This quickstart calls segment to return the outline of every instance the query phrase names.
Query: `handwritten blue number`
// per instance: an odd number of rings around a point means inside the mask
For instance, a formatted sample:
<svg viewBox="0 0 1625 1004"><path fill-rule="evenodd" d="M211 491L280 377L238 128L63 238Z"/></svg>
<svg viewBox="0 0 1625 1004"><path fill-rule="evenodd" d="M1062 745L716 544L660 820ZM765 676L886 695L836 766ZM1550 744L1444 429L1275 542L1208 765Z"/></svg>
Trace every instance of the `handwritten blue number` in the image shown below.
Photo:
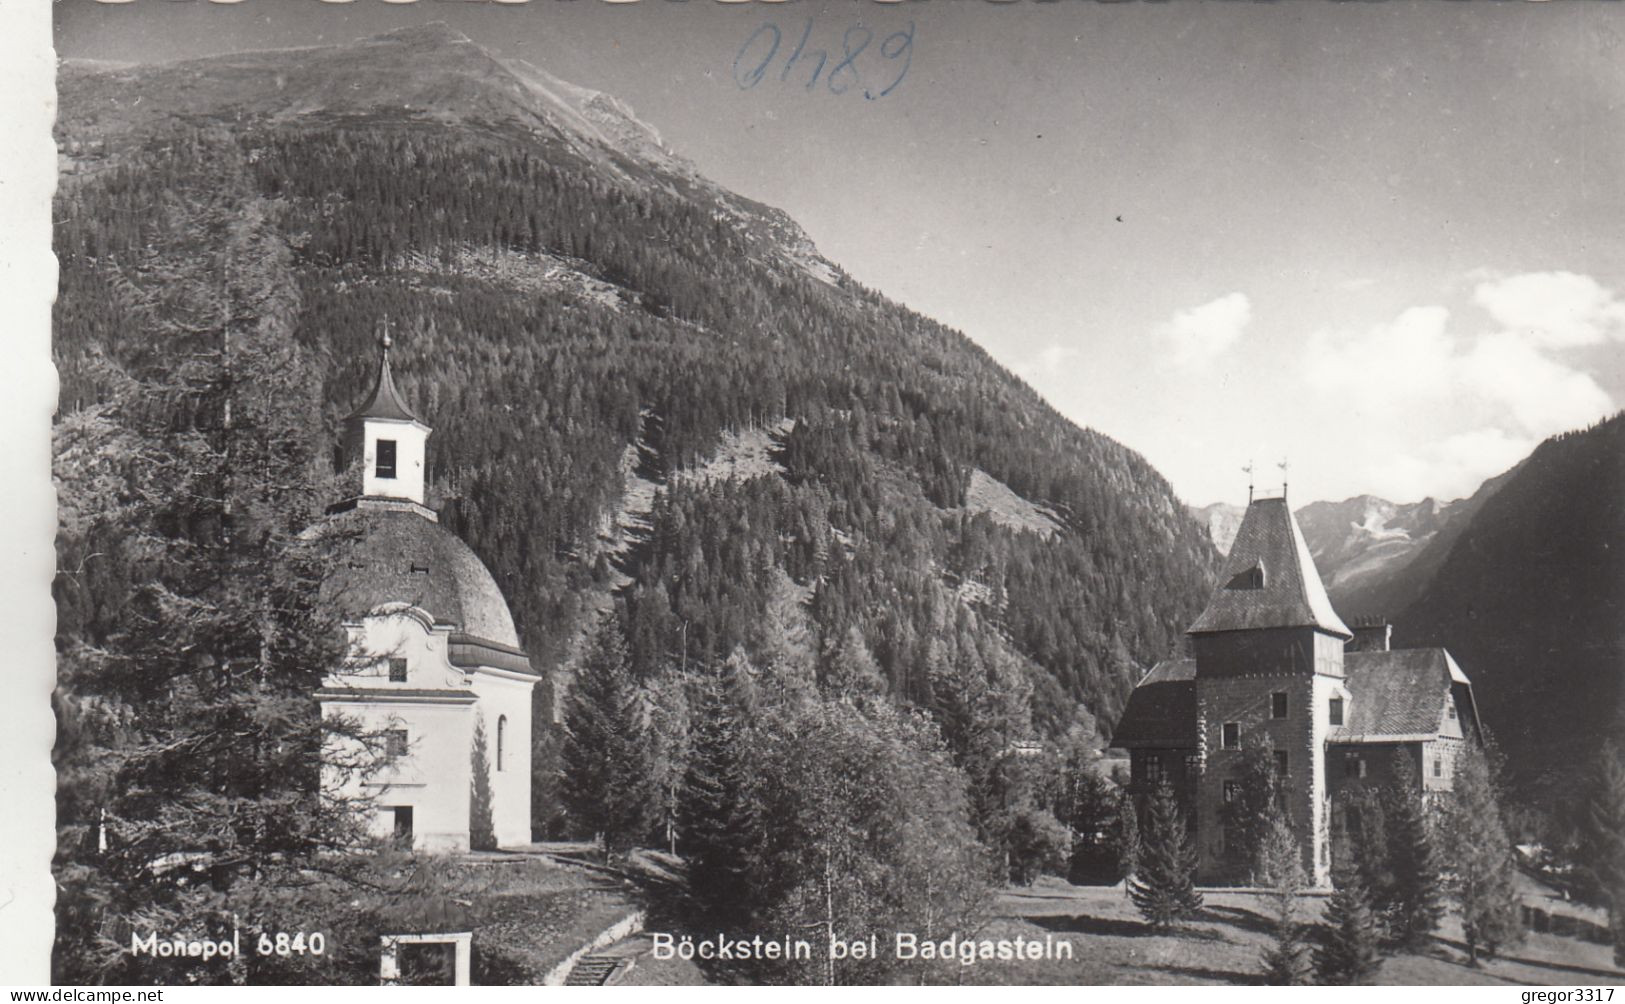
<svg viewBox="0 0 1625 1004"><path fill-rule="evenodd" d="M873 33L859 24L847 29L843 35L842 45L844 56L835 66L830 73L827 82L830 92L836 94L843 94L847 89L847 84L837 85L837 80L843 69L850 71L853 85L859 83L860 79L854 62L872 41ZM862 39L855 50L852 47L852 38L855 32L862 34Z"/></svg>
<svg viewBox="0 0 1625 1004"><path fill-rule="evenodd" d="M776 56L782 41L782 34L777 26L770 22L759 27L747 40L736 55L733 66L733 76L737 85L742 89L751 89L759 84L769 65ZM766 55L753 68L741 75L741 61L764 32L771 34L771 45Z"/></svg>
<svg viewBox="0 0 1625 1004"><path fill-rule="evenodd" d="M912 48L914 40L915 23L910 21L906 29L894 33L886 38L879 47L883 57L894 60L901 56L904 60L902 71L897 76L892 83L875 95L871 95L866 91L865 96L871 100L877 97L883 97L887 95L900 84L910 68L912 57Z"/></svg>

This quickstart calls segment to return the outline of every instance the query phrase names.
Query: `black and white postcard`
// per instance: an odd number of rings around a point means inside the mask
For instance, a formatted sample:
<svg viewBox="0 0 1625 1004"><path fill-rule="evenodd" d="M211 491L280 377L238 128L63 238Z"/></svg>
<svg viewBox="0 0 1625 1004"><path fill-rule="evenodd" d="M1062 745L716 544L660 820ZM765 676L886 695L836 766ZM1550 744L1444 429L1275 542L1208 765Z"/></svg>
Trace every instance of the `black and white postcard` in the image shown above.
<svg viewBox="0 0 1625 1004"><path fill-rule="evenodd" d="M915 2L55 0L54 132L17 138L13 162L54 151L46 275L33 330L49 322L49 463L55 507L29 560L54 555L54 578L23 583L42 614L14 702L46 724L8 739L45 853L14 858L5 885L34 918L5 982L92 985L1598 985L1625 980L1625 10L1613 4Z"/></svg>

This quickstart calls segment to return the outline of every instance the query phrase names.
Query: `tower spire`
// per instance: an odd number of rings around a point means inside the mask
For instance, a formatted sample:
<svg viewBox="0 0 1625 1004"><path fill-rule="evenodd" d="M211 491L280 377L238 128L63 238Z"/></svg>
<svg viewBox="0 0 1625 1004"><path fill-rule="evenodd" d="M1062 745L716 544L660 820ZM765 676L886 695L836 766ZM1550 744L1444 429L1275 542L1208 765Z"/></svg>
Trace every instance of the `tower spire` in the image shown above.
<svg viewBox="0 0 1625 1004"><path fill-rule="evenodd" d="M1253 480L1254 465L1251 459L1242 469L1248 476L1248 489L1249 505L1252 503L1254 495L1254 478Z"/></svg>
<svg viewBox="0 0 1625 1004"><path fill-rule="evenodd" d="M361 496L365 499L388 499L408 501L423 507L425 500L425 443L432 429L414 413L397 388L393 379L390 354L393 343L387 314L381 318L378 337L379 357L377 374L370 394L356 410L344 420L346 452L350 458L361 458L363 465Z"/></svg>

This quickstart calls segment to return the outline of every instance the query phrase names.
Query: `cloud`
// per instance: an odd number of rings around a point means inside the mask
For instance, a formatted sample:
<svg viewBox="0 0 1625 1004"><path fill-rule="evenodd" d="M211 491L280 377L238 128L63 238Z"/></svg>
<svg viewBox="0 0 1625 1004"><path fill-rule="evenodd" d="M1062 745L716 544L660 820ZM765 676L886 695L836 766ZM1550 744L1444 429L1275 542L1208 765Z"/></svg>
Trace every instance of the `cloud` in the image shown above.
<svg viewBox="0 0 1625 1004"><path fill-rule="evenodd" d="M1395 454L1372 472L1372 483L1368 490L1380 496L1392 499L1414 499L1429 495L1446 500L1469 496L1488 478L1509 469L1529 454L1538 440L1510 434L1498 428L1488 427L1470 430L1450 436L1439 442L1425 445L1415 451Z"/></svg>
<svg viewBox="0 0 1625 1004"><path fill-rule="evenodd" d="M1529 433L1540 437L1583 426L1614 411L1613 400L1590 375L1572 368L1547 355L1517 332L1501 332L1481 337L1459 364L1466 386L1509 409L1517 424Z"/></svg>
<svg viewBox="0 0 1625 1004"><path fill-rule="evenodd" d="M1369 406L1385 406L1408 400L1436 398L1450 395L1459 367L1455 341L1448 333L1449 311L1439 306L1407 308L1393 321L1352 336L1322 331L1310 339L1306 371L1312 387L1348 396Z"/></svg>
<svg viewBox="0 0 1625 1004"><path fill-rule="evenodd" d="M1532 273L1508 278L1485 278L1476 285L1473 298L1494 324L1484 326L1482 317L1458 318L1443 306L1408 307L1391 321L1360 331L1320 331L1309 339L1304 356L1304 379L1316 396L1310 407L1320 410L1317 424L1342 432L1340 450L1346 461L1364 470L1362 490L1404 500L1428 494L1447 498L1469 493L1486 478L1508 469L1548 436L1583 426L1613 412L1617 406L1608 392L1589 373L1571 364L1567 350L1621 336L1621 302L1594 280L1572 273Z"/></svg>
<svg viewBox="0 0 1625 1004"><path fill-rule="evenodd" d="M1170 358L1176 365L1191 366L1207 362L1225 351L1237 340L1251 320L1252 312L1249 298L1241 292L1233 292L1202 305L1179 311L1168 321L1158 327L1157 334L1167 344Z"/></svg>
<svg viewBox="0 0 1625 1004"><path fill-rule="evenodd" d="M1565 271L1516 274L1480 282L1474 289L1474 300L1505 330L1516 333L1544 347L1561 348L1599 344L1609 339L1625 340L1625 305L1592 277Z"/></svg>

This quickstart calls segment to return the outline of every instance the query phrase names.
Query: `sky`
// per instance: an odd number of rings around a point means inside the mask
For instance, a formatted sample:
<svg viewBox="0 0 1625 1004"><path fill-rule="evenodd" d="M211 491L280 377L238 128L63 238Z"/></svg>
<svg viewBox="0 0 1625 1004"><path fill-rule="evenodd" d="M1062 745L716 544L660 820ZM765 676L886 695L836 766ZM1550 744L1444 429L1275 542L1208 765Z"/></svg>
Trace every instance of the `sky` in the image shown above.
<svg viewBox="0 0 1625 1004"><path fill-rule="evenodd" d="M1173 3L803 0L781 3L419 0L415 2L291 0L54 0L58 55L145 62L246 49L340 43L411 24L443 19L498 56L524 58L567 80L619 96L707 177L793 215L827 256L864 283L967 334L1070 418L1142 452L1190 503L1245 501L1250 462L1260 485L1274 485L1287 461L1294 500L1460 498L1522 458L1547 435L1584 426L1625 406L1625 11L1615 4ZM816 48L832 53L816 83L806 87ZM805 60L784 69L803 32Z"/></svg>

